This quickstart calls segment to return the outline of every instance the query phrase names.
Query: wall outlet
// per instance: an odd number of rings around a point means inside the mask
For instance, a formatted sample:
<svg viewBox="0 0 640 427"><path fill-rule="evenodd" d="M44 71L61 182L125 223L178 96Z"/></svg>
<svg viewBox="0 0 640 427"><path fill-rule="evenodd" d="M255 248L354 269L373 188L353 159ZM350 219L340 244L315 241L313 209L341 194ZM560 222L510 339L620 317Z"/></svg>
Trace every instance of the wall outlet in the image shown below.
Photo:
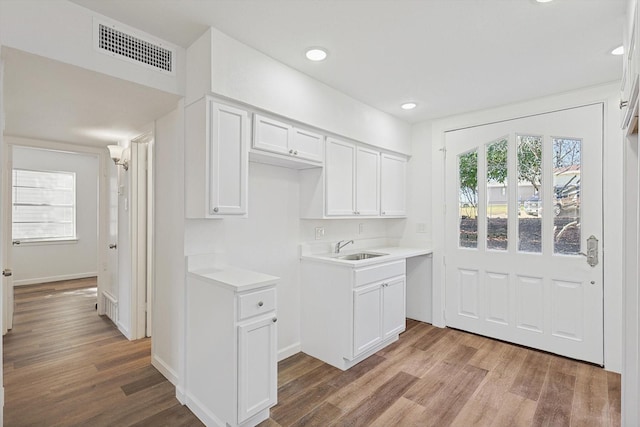
<svg viewBox="0 0 640 427"><path fill-rule="evenodd" d="M315 227L315 238L316 240L320 240L324 238L325 234L325 230L324 227Z"/></svg>
<svg viewBox="0 0 640 427"><path fill-rule="evenodd" d="M416 228L416 232L419 233L425 233L427 232L426 225L425 223L417 223Z"/></svg>
<svg viewBox="0 0 640 427"><path fill-rule="evenodd" d="M358 233L361 234L363 234L365 229L364 223L359 223Z"/></svg>

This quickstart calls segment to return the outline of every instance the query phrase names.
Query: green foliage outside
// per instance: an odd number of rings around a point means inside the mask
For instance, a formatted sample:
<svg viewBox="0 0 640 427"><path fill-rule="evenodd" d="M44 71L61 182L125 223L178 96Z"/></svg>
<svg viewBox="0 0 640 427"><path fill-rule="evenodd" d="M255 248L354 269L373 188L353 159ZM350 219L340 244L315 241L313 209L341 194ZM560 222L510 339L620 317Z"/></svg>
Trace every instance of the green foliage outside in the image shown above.
<svg viewBox="0 0 640 427"><path fill-rule="evenodd" d="M542 138L537 136L518 136L517 160L518 164L518 180L531 183L536 192L540 190L542 178ZM459 177L461 197L461 202L477 209L478 188L478 153L476 149L459 156ZM489 182L505 184L507 179L508 159L508 142L506 138L502 138L487 145L487 177Z"/></svg>

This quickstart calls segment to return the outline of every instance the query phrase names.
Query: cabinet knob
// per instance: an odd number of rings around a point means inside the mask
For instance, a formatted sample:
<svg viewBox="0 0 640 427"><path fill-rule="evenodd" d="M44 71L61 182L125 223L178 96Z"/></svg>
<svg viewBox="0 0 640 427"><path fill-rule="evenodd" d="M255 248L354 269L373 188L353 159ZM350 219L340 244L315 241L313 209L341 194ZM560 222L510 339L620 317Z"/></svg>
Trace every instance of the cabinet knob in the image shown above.
<svg viewBox="0 0 640 427"><path fill-rule="evenodd" d="M258 304L259 307L262 307L264 305L263 301L259 301Z"/></svg>
<svg viewBox="0 0 640 427"><path fill-rule="evenodd" d="M629 101L625 101L621 100L620 99L619 108L622 109L628 106Z"/></svg>
<svg viewBox="0 0 640 427"><path fill-rule="evenodd" d="M295 152L294 150L294 155L297 155L298 154L297 149Z"/></svg>
<svg viewBox="0 0 640 427"><path fill-rule="evenodd" d="M272 320L274 324L275 323L277 322L277 318L274 317Z"/></svg>
<svg viewBox="0 0 640 427"><path fill-rule="evenodd" d="M381 215L385 215L385 211L383 211L382 210Z"/></svg>
<svg viewBox="0 0 640 427"><path fill-rule="evenodd" d="M290 149L289 152L289 154L293 154L294 153L293 149Z"/></svg>
<svg viewBox="0 0 640 427"><path fill-rule="evenodd" d="M219 211L218 207L214 207L213 212L216 213Z"/></svg>

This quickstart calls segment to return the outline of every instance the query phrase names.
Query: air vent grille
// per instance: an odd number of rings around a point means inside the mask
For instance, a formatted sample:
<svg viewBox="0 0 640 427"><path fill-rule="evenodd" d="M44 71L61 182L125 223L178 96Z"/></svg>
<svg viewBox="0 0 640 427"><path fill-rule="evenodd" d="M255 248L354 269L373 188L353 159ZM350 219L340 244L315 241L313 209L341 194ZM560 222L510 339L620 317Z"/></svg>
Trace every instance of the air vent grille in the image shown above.
<svg viewBox="0 0 640 427"><path fill-rule="evenodd" d="M103 24L99 24L99 43L98 47L110 53L124 57L139 62L146 64L152 67L172 73L173 63L173 52L170 50L118 30Z"/></svg>

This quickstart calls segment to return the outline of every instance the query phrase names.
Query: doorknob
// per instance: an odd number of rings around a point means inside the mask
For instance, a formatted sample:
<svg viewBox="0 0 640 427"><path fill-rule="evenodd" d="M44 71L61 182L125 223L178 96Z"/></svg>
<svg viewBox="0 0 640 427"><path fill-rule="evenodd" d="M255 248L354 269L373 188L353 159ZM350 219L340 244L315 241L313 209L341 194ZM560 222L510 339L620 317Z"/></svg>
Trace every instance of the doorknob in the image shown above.
<svg viewBox="0 0 640 427"><path fill-rule="evenodd" d="M109 249L116 249L117 247L117 245L115 244L109 244Z"/></svg>
<svg viewBox="0 0 640 427"><path fill-rule="evenodd" d="M587 262L591 267L595 267L598 263L598 240L595 236L591 235L587 240L587 253L579 252L579 254L584 256L587 258Z"/></svg>
<svg viewBox="0 0 640 427"><path fill-rule="evenodd" d="M2 275L5 277L9 277L12 276L12 271L9 269L5 269L2 271Z"/></svg>

